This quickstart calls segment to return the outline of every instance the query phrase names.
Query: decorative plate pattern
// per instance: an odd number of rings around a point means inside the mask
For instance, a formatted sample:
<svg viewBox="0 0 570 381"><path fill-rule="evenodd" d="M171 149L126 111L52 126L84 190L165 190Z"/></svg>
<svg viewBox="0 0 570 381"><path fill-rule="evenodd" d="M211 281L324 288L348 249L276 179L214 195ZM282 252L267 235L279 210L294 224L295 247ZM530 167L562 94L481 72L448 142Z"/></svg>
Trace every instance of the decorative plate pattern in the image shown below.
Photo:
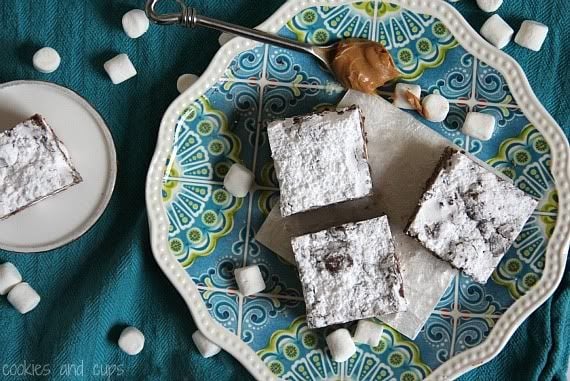
<svg viewBox="0 0 570 381"><path fill-rule="evenodd" d="M460 274L451 285L414 342L386 326L379 347L358 346L358 352L342 365L332 362L323 338L327 331L307 329L302 293L295 269L255 241L253 237L277 199L278 190L265 129L268 121L333 106L344 96L344 90L309 56L236 38L222 48L203 77L173 103L164 117L147 184L147 197L153 250L158 262L188 304L198 326L204 334L240 360L257 379L314 380L412 380L453 377L495 356L520 322L552 293L562 276L570 233L568 145L561 130L536 100L519 66L509 57L485 44L449 4L424 0L394 0L394 4L376 0L352 3L344 1L291 1L281 8L262 28L291 38L321 44L347 37L368 38L383 42L392 53L405 81L420 84L424 94L440 93L450 100L451 112L443 123L422 122L514 180L515 184L541 202L487 285L480 285ZM255 173L257 186L245 199L236 199L223 189L223 177L233 162L241 162ZM497 120L497 129L490 141L479 141L460 132L466 113L472 110L493 114ZM245 297L238 292L233 275L234 269L249 264L259 264L267 286L263 293ZM380 93L389 100L393 84L387 85Z"/></svg>

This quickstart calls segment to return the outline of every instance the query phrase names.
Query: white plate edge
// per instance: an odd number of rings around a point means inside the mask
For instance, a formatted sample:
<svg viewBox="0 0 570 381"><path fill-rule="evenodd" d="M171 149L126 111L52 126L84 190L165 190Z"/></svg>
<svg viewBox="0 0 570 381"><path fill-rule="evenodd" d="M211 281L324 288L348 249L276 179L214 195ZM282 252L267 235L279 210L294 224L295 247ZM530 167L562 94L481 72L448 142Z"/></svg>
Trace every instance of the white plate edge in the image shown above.
<svg viewBox="0 0 570 381"><path fill-rule="evenodd" d="M506 80L517 103L527 118L544 136L550 146L552 157L551 170L559 192L559 210L557 224L547 247L545 269L539 282L526 294L515 302L501 317L484 342L446 361L428 376L427 380L444 380L456 378L471 369L489 361L497 355L521 323L553 294L563 277L567 254L570 244L570 146L562 130L537 99L521 67L513 58L486 42L469 24L453 6L441 0L390 0L405 8L434 16L446 25L464 49L500 72ZM194 283L189 275L169 252L167 216L160 195L162 178L167 158L170 153L177 117L184 109L217 82L234 56L256 45L255 43L241 38L235 38L223 46L217 53L204 73L196 83L182 94L169 106L161 122L156 149L149 168L146 186L146 199L149 221L152 251L158 264L186 302L197 326L204 335L235 357L258 380L272 380L276 379L251 348L213 319L208 312ZM258 27L263 30L276 33L291 18L307 7L322 5L340 5L356 2L352 0L289 0Z"/></svg>
<svg viewBox="0 0 570 381"><path fill-rule="evenodd" d="M90 102L77 92L69 88L50 81L40 80L15 80L6 82L0 84L0 90L4 88L22 85L30 85L45 86L70 97L86 109L100 127L105 127L100 129L108 145L108 158L110 162L108 175L111 180L107 185L95 210L90 217L76 229L77 233L53 243L35 247L25 247L0 244L0 249L10 251L19 254L38 253L42 253L60 248L73 242L80 238L90 230L100 219L108 206L115 189L118 170L116 148L112 134L106 121Z"/></svg>

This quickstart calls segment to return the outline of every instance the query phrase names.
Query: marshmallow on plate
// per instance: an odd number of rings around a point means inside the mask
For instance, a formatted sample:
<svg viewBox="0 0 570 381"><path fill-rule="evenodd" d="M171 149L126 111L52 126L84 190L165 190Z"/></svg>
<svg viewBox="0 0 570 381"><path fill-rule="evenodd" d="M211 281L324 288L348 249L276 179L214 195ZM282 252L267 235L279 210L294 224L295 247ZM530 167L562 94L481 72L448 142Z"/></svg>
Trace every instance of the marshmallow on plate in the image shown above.
<svg viewBox="0 0 570 381"><path fill-rule="evenodd" d="M438 94L430 94L423 98L422 102L423 114L426 119L432 122L442 122L446 118L449 111L449 104L448 100L444 97Z"/></svg>
<svg viewBox="0 0 570 381"><path fill-rule="evenodd" d="M393 102L393 105L399 108L404 109L415 109L415 107L408 101L407 92L411 92L415 97L420 98L421 94L421 88L419 85L403 83L397 83L395 87Z"/></svg>
<svg viewBox="0 0 570 381"><path fill-rule="evenodd" d="M48 74L54 72L60 66L61 60L59 53L54 49L49 47L45 47L40 49L34 54L32 59L33 67L39 72Z"/></svg>
<svg viewBox="0 0 570 381"><path fill-rule="evenodd" d="M121 333L118 342L119 347L126 353L130 355L136 355L140 353L144 347L145 341L145 337L141 331L134 327L131 326L124 329Z"/></svg>
<svg viewBox="0 0 570 381"><path fill-rule="evenodd" d="M181 93L182 93L198 80L198 76L194 74L182 74L177 80L177 90Z"/></svg>
<svg viewBox="0 0 570 381"><path fill-rule="evenodd" d="M228 42L235 37L235 35L228 33L224 32L222 33L221 33L218 39L218 41L220 45L221 46L225 45Z"/></svg>
<svg viewBox="0 0 570 381"><path fill-rule="evenodd" d="M135 68L129 58L126 54L120 54L109 60L104 63L104 68L111 80L113 84L118 84L123 82L135 76L137 72Z"/></svg>
<svg viewBox="0 0 570 381"><path fill-rule="evenodd" d="M477 139L485 141L489 140L492 136L495 128L495 117L492 115L479 112L468 112L461 130L465 134L471 136Z"/></svg>
<svg viewBox="0 0 570 381"><path fill-rule="evenodd" d="M22 281L22 277L20 273L14 265L9 262L0 264L0 295L5 295L15 286Z"/></svg>
<svg viewBox="0 0 570 381"><path fill-rule="evenodd" d="M482 36L496 47L500 49L504 48L510 41L514 31L497 13L488 18L485 22L481 28L480 32Z"/></svg>
<svg viewBox="0 0 570 381"><path fill-rule="evenodd" d="M331 354L333 361L338 362L343 362L349 359L356 351L356 347L350 335L350 332L346 329L342 328L334 331L327 336L326 337L326 342Z"/></svg>
<svg viewBox="0 0 570 381"><path fill-rule="evenodd" d="M379 345L383 331L383 327L379 324L369 320L359 320L353 337L353 341L364 344L370 345L371 347L375 347Z"/></svg>
<svg viewBox="0 0 570 381"><path fill-rule="evenodd" d="M124 14L122 18L122 25L124 30L128 37L135 39L143 35L148 30L149 26L149 21L144 11L139 9L134 9Z"/></svg>
<svg viewBox="0 0 570 381"><path fill-rule="evenodd" d="M476 0L478 7L482 10L486 12L494 12L502 5L503 1L504 0Z"/></svg>
<svg viewBox="0 0 570 381"><path fill-rule="evenodd" d="M224 187L234 196L240 198L246 196L252 186L254 182L254 176L252 172L244 166L235 162L230 168L228 172L224 178Z"/></svg>
<svg viewBox="0 0 570 381"><path fill-rule="evenodd" d="M529 20L525 20L522 24L514 39L517 44L524 47L534 51L538 51L541 49L542 45L545 40L548 33L548 27L541 23L535 21Z"/></svg>
<svg viewBox="0 0 570 381"><path fill-rule="evenodd" d="M221 351L220 347L208 339L198 330L192 334L192 339L201 355L205 358L211 357L217 354Z"/></svg>
<svg viewBox="0 0 570 381"><path fill-rule="evenodd" d="M261 273L258 265L254 265L244 267L235 269L234 273L237 284L240 291L244 296L252 295L252 294L260 292L264 290L266 286Z"/></svg>
<svg viewBox="0 0 570 381"><path fill-rule="evenodd" d="M33 310L39 303L41 299L35 290L26 282L22 282L13 287L8 294L7 299L21 314L25 314Z"/></svg>

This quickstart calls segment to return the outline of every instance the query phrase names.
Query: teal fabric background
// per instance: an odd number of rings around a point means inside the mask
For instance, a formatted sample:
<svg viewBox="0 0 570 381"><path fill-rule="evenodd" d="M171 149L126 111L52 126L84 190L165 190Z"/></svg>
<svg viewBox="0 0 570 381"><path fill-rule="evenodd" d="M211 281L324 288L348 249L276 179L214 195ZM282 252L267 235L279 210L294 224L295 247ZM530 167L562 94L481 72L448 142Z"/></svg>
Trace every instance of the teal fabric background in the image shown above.
<svg viewBox="0 0 570 381"><path fill-rule="evenodd" d="M143 0L0 0L0 82L22 79L48 80L71 88L87 99L103 115L114 137L120 166L116 189L109 207L95 227L79 240L63 248L48 253L25 255L0 251L0 262L12 261L43 298L35 312L22 317L4 299L0 297L0 379L34 379L30 376L9 378L1 374L3 365L22 364L39 364L38 373L50 372L44 379L191 380L246 380L251 378L243 368L225 352L211 359L201 359L190 338L195 326L182 300L159 270L150 251L144 193L146 170L153 152L162 113L177 95L176 78L183 73L202 73L218 48L218 33L202 29L191 31L153 26L147 34L136 40L128 39L121 29L121 17L126 11L143 5ZM570 277L568 271L556 294L518 329L504 350L495 360L463 377L467 380L519 379L524 380L564 380L570 348ZM523 19L535 19L549 25L551 30L542 51L536 54L512 44L505 50L520 62L539 98L568 134L570 130L569 95L570 91L569 53L570 25L565 0L543 2L507 0L499 12L516 30ZM192 4L204 14L249 26L257 25L274 12L284 0L192 0ZM118 86L112 85L103 70L103 62L120 52L128 53L138 70L138 76ZM117 349L116 340L125 325L135 325L144 332L147 340L145 349L139 356L129 357ZM45 45L55 47L62 56L62 65L55 73L46 75L35 72L31 66L31 58L36 49ZM473 0L463 0L455 4L476 29L487 16L476 8ZM83 377L60 377L60 368L66 364L83 365Z"/></svg>

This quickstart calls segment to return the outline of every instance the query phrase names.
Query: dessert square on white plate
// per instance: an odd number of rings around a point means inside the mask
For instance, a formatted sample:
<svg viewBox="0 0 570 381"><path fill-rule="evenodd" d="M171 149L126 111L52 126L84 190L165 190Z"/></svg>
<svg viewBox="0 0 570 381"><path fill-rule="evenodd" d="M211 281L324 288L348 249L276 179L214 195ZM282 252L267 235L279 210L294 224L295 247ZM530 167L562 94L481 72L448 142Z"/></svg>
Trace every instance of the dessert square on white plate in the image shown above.
<svg viewBox="0 0 570 381"><path fill-rule="evenodd" d="M83 181L80 175L73 165L67 150L41 115L35 115L10 129L0 133L0 196L0 220L4 219L33 204Z"/></svg>

